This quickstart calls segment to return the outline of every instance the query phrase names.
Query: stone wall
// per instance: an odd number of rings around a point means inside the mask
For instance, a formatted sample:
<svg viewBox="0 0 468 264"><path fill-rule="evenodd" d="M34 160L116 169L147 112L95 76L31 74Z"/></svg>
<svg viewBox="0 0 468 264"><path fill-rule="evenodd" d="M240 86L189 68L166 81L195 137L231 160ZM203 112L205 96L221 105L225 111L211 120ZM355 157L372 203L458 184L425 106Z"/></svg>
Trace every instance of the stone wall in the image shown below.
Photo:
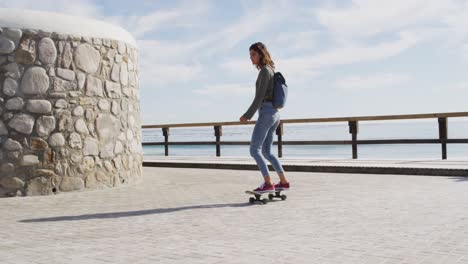
<svg viewBox="0 0 468 264"><path fill-rule="evenodd" d="M95 189L113 187L138 181L141 177L142 159L137 52L135 47L117 40L83 37L23 29L0 28L0 197L15 196L44 195L86 189Z"/></svg>

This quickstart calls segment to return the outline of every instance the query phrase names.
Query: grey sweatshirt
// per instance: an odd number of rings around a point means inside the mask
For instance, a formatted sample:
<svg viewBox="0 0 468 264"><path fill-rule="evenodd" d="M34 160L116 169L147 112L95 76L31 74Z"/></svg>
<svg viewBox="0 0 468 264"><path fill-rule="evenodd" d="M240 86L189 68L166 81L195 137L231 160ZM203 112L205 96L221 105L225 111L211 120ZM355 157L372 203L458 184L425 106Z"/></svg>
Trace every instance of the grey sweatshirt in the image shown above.
<svg viewBox="0 0 468 264"><path fill-rule="evenodd" d="M260 70L256 83L256 90L255 97L252 103L244 115L246 118L250 120L261 105L264 99L267 100L271 100L273 97L273 82L274 70L269 66L263 66Z"/></svg>

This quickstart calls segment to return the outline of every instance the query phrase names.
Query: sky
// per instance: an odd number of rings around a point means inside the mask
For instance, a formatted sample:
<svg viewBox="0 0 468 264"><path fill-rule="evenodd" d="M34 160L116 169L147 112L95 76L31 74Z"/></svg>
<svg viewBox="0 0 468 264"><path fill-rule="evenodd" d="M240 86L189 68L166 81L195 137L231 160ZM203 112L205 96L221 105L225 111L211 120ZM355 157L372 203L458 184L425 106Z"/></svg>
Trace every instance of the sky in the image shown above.
<svg viewBox="0 0 468 264"><path fill-rule="evenodd" d="M141 114L143 124L160 124L237 121L250 105L255 95L255 82L259 71L250 63L248 47L259 40L267 45L278 70L285 76L289 89L288 103L281 113L282 119L378 115L410 114L444 112L464 112L468 102L468 1L462 0L323 0L311 1L277 0L259 1L203 0L162 1L154 0L114 1L82 0L66 1L40 0L0 0L0 7L19 8L65 13L102 20L123 27L136 38L139 52Z"/></svg>

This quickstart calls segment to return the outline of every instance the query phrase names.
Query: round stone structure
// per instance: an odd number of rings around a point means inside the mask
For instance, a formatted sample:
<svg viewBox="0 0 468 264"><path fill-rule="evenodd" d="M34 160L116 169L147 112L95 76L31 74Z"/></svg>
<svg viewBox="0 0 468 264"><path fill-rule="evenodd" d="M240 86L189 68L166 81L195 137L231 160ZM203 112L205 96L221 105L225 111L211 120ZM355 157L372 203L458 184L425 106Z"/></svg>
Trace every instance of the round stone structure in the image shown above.
<svg viewBox="0 0 468 264"><path fill-rule="evenodd" d="M106 188L139 182L142 172L142 158L138 68L138 55L135 39L124 29L100 21L53 13L0 8L0 197L42 195L55 194L61 192Z"/></svg>

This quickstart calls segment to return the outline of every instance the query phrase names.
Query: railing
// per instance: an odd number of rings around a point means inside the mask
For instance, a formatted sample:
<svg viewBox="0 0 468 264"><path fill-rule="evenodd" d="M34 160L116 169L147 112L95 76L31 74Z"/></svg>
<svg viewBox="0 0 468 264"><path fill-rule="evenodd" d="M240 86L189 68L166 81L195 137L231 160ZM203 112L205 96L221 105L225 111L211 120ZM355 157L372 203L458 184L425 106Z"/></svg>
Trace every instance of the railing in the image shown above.
<svg viewBox="0 0 468 264"><path fill-rule="evenodd" d="M468 117L468 112L454 112L452 113L440 113L424 114L402 115L370 116L350 117L322 118L300 119L288 119L282 120L276 131L277 141L273 143L278 146L278 156L283 157L283 145L352 145L352 159L358 159L358 145L363 144L441 144L442 159L447 159L447 144L452 143L468 143L468 139L448 139L448 118L457 117ZM161 128L164 138L164 142L146 142L142 145L165 145L165 156L169 156L169 145L216 145L216 156L221 156L221 145L249 145L250 141L221 141L222 133L222 127L227 126L250 125L255 124L255 120L244 123L236 122L198 123L176 124L150 125L145 125L141 127L144 129L154 129ZM424 119L429 119L433 118L438 118L439 139L395 139L373 140L358 140L357 137L359 129L359 123L364 121L368 122L372 121L393 120ZM285 124L309 123L326 123L328 122L347 122L349 127L349 132L351 135L351 140L302 141L283 141L282 138L284 132L283 128ZM170 128L195 127L210 127L214 128L215 141L176 142L169 142Z"/></svg>

